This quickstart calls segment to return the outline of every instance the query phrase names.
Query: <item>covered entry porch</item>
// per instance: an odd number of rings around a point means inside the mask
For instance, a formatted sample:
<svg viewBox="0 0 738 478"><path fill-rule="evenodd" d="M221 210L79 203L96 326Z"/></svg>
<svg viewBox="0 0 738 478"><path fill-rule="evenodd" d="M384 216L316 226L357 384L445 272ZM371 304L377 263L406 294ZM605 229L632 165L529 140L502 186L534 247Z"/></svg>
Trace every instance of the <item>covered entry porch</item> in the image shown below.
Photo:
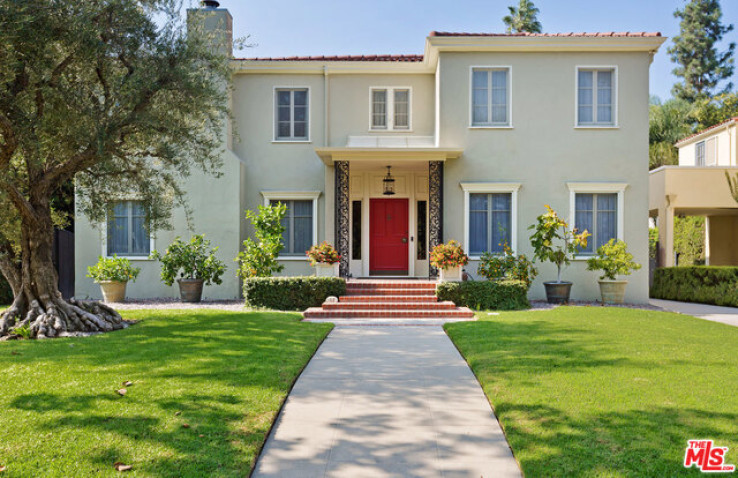
<svg viewBox="0 0 738 478"><path fill-rule="evenodd" d="M429 249L442 242L443 182L445 160L459 158L462 150L424 147L376 148L347 147L343 148L320 148L315 150L326 165L326 219L333 217L333 224L326 220L326 237L333 236L335 245L341 257L340 272L341 277L418 277L422 278L435 277L436 273L429 265Z"/></svg>

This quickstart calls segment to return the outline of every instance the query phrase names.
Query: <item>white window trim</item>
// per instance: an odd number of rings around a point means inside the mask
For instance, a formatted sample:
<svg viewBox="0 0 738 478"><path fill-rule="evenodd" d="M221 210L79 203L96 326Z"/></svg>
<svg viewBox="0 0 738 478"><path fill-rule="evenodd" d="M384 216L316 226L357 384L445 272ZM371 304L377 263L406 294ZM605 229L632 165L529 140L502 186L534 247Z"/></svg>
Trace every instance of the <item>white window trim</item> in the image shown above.
<svg viewBox="0 0 738 478"><path fill-rule="evenodd" d="M264 201L264 206L269 206L271 201L290 200L312 200L313 204L313 232L312 243L317 245L318 239L318 199L321 195L321 191L261 191ZM280 256L276 260L285 261L308 261L307 256Z"/></svg>
<svg viewBox="0 0 738 478"><path fill-rule="evenodd" d="M518 246L517 242L518 216L518 192L522 183L502 182L461 182L460 186L464 192L464 247L468 249L470 242L469 220L470 204L470 194L508 193L511 193L511 223L510 246L514 254L517 254ZM480 260L482 255L470 255L470 260Z"/></svg>
<svg viewBox="0 0 738 478"><path fill-rule="evenodd" d="M273 126L272 143L293 143L311 143L312 127L312 113L313 107L310 86L288 85L282 85L280 86L273 86L272 99L273 103L272 114L272 122ZM277 133L277 113L278 107L277 94L277 90L285 90L307 90L307 105L308 109L307 122L307 126L308 132L307 139L279 139Z"/></svg>
<svg viewBox="0 0 738 478"><path fill-rule="evenodd" d="M408 86L370 86L369 91L369 132L373 133L382 132L413 132L413 127L412 120L413 94L412 87ZM394 94L395 90L408 90L408 128L395 128L394 123ZM373 126L373 92L376 90L385 90L387 93L386 113L387 117L387 127L383 128Z"/></svg>
<svg viewBox="0 0 738 478"><path fill-rule="evenodd" d="M619 129L619 78L617 65L575 65L575 94L574 98L575 116L574 129ZM579 70L613 70L613 84L612 88L613 92L613 124L603 124L579 125ZM593 95L596 96L596 87L593 91ZM592 112L596 114L597 111Z"/></svg>
<svg viewBox="0 0 738 478"><path fill-rule="evenodd" d="M512 105L513 99L512 90L513 78L512 65L473 65L469 67L469 124L468 129L513 129ZM508 118L507 124L493 125L475 125L473 119L473 73L475 69L494 70L508 70L507 94L508 104L507 118ZM490 94L489 92L491 102L491 91Z"/></svg>
<svg viewBox="0 0 738 478"><path fill-rule="evenodd" d="M149 230L150 244L150 254L147 256L143 256L117 255L118 258L123 258L132 261L144 261L151 262L155 260L150 255L155 249L155 238L153 231ZM102 257L111 258L114 256L108 255L107 246L107 232L108 218L106 212L106 218L100 229L102 235L101 239ZM141 199L134 196L126 196L122 197L116 197L109 202L140 201Z"/></svg>
<svg viewBox="0 0 738 478"><path fill-rule="evenodd" d="M612 182L568 182L567 186L570 192L569 217L568 223L573 227L575 223L576 204L575 199L577 193L586 194L606 194L617 193L617 240L624 240L624 197L625 191L629 185L628 183ZM589 255L575 255L573 259L583 261L593 257Z"/></svg>

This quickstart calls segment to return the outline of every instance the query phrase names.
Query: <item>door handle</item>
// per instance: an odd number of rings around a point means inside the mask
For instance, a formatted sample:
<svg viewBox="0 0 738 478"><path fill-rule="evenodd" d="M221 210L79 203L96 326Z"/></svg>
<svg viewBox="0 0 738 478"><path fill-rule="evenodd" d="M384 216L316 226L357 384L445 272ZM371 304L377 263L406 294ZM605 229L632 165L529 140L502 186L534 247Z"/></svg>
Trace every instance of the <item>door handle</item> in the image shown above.
<svg viewBox="0 0 738 478"><path fill-rule="evenodd" d="M404 237L401 239L402 243L407 243L408 241L407 237Z"/></svg>

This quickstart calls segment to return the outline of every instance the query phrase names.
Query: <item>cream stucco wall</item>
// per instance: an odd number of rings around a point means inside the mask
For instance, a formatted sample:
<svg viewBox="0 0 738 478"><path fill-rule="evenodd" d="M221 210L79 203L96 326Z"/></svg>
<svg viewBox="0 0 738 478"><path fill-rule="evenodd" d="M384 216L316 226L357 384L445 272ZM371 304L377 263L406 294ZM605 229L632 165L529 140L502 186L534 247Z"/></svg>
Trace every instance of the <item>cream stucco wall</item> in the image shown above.
<svg viewBox="0 0 738 478"><path fill-rule="evenodd" d="M717 141L716 146L716 166L734 166L738 165L738 145L737 141L738 128L735 123L730 123L726 125L716 128L708 133L700 135L689 141L678 146L679 150L679 166L696 166L696 144L700 142L714 139ZM706 157L706 165L710 165L710 159Z"/></svg>
<svg viewBox="0 0 738 478"><path fill-rule="evenodd" d="M648 244L647 240L648 196L648 72L650 57L645 53L442 53L440 59L440 147L462 146L465 152L460 159L446 162L444 193L444 240L463 238L465 215L456 213L463 210L463 193L459 183L476 181L521 183L518 199L517 251L532 256L528 227L548 204L565 217L570 217L570 193L566 182L624 182L628 184L624 197L624 238L635 258L644 268L630 276L626 301L643 303L648 297ZM575 129L575 74L577 65L618 66L618 129ZM469 96L470 66L511 66L512 90L512 129L469 129ZM574 282L572 293L574 298L593 299L599 297L595 272L586 271L585 261L576 261L565 271L564 278ZM538 299L544 296L542 281L556 279L555 267L546 264L539 267L540 273L531 290L531 296ZM468 268L475 274L477 264L472 262Z"/></svg>
<svg viewBox="0 0 738 478"><path fill-rule="evenodd" d="M707 221L709 244L706 253L708 265L728 265L733 266L738 265L738 224L738 217L734 216L710 216Z"/></svg>

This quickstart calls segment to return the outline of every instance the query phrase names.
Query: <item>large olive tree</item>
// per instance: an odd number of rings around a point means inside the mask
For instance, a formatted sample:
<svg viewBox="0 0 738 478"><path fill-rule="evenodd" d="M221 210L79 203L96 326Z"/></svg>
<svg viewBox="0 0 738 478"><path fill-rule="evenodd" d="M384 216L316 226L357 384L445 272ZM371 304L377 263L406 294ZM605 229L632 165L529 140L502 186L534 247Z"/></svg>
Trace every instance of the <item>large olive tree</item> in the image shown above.
<svg viewBox="0 0 738 478"><path fill-rule="evenodd" d="M52 243L55 214L50 198L62 187L74 179L77 192L76 211L97 223L104 222L111 199L134 195L146 205L150 229L168 227L172 204L185 205L181 181L195 169L218 175L223 126L227 111L228 60L223 48L213 44L221 38L204 33L204 18L187 26L180 14L182 6L174 0L0 0L0 269L15 293L14 303L0 317L0 338L19 326L30 327L32 336L55 336L64 331L103 331L122 327L119 314L102 304L63 300L57 288L57 276L52 261Z"/></svg>

